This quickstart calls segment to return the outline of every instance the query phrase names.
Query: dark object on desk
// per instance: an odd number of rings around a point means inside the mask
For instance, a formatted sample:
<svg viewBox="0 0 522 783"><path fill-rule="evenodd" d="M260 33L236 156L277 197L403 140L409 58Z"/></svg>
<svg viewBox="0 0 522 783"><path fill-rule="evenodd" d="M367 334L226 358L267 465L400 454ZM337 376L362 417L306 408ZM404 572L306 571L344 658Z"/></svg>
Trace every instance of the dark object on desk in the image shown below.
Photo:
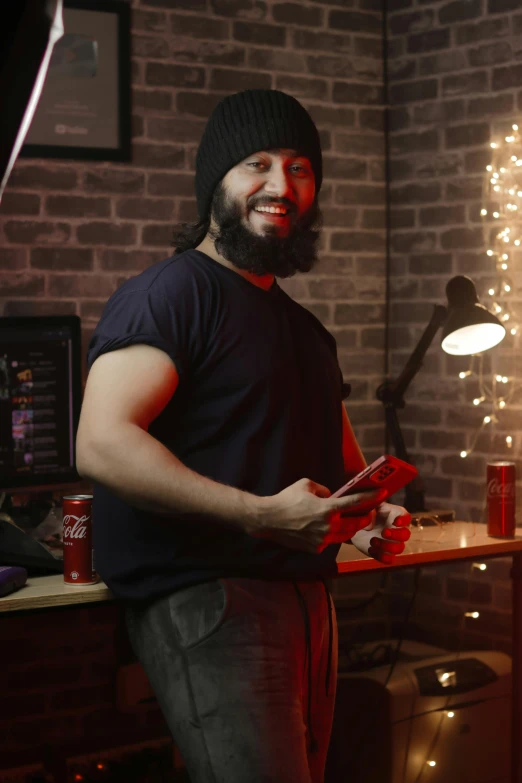
<svg viewBox="0 0 522 783"><path fill-rule="evenodd" d="M376 396L384 405L387 429L392 441L397 457L406 462L412 461L408 454L397 415L397 410L405 407L404 395L413 379L422 366L424 357L438 329L443 326L441 346L447 354L463 356L480 353L494 347L504 338L506 330L497 317L480 304L473 281L467 276L456 276L449 281L446 288L448 307L435 304L430 321L397 380L387 380L377 389ZM418 477L406 486L404 504L409 512L425 511L424 487L421 478Z"/></svg>
<svg viewBox="0 0 522 783"><path fill-rule="evenodd" d="M0 519L0 560L4 565L19 566L27 570L31 576L35 576L56 573L63 573L63 560L56 559L45 547L15 525Z"/></svg>
<svg viewBox="0 0 522 783"><path fill-rule="evenodd" d="M3 597L23 587L27 581L28 573L25 568L13 566L0 566L0 597Z"/></svg>

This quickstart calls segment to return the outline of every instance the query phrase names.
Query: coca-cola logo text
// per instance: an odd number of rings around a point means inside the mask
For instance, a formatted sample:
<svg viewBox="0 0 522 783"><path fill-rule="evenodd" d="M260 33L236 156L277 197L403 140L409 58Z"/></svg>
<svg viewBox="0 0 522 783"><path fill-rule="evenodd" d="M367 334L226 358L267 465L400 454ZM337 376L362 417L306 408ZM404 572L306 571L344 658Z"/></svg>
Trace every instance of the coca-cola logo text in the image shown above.
<svg viewBox="0 0 522 783"><path fill-rule="evenodd" d="M84 515L80 517L70 514L72 515L65 515L63 520L64 526L63 533L64 539L79 539L87 537L87 527L86 523L90 520L90 515Z"/></svg>
<svg viewBox="0 0 522 783"><path fill-rule="evenodd" d="M503 483L494 477L488 482L487 489L488 497L492 498L496 497L509 498L515 498L515 483Z"/></svg>

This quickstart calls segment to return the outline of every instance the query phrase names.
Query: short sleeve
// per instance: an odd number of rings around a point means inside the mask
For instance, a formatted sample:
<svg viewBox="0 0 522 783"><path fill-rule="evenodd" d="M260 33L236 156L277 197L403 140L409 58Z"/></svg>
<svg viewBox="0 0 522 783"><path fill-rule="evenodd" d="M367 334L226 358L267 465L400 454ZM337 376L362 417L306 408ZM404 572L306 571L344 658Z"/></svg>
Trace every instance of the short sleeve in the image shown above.
<svg viewBox="0 0 522 783"><path fill-rule="evenodd" d="M150 345L163 351L172 359L180 376L185 373L198 352L198 343L201 333L199 317L203 309L198 302L194 301L195 292L194 287L182 274L176 285L169 284L167 290L159 277L153 285L142 289L127 289L126 284L109 299L89 345L87 356L87 364L89 369L97 358L103 354L136 344Z"/></svg>
<svg viewBox="0 0 522 783"><path fill-rule="evenodd" d="M347 383L345 383L342 374L342 372L340 376L341 380L341 391L342 399L345 400L350 396L352 388L351 384Z"/></svg>

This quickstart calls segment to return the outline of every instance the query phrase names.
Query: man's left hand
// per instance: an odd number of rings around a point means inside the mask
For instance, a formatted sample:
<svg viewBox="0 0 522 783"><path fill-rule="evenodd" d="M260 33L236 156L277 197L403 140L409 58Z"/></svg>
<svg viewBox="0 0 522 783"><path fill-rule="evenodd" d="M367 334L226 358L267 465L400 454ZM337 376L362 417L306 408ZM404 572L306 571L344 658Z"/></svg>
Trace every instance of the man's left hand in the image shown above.
<svg viewBox="0 0 522 783"><path fill-rule="evenodd" d="M411 522L411 516L405 508L384 502L380 504L375 511L371 513L372 520L368 526L354 534L351 540L352 544L361 552L387 565L391 565L397 555L402 553L411 534L408 528Z"/></svg>

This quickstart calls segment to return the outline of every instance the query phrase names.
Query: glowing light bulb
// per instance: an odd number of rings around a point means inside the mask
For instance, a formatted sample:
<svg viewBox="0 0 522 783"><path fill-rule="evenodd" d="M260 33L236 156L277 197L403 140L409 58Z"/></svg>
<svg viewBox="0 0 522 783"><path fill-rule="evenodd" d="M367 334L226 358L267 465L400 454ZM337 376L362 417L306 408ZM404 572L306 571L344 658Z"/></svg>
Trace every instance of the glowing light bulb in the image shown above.
<svg viewBox="0 0 522 783"><path fill-rule="evenodd" d="M502 376L497 374L495 377L495 380L498 382L502 382Z"/></svg>
<svg viewBox="0 0 522 783"><path fill-rule="evenodd" d="M511 160L514 162L518 161L517 160L517 156L516 155L512 155L514 156L511 156Z"/></svg>
<svg viewBox="0 0 522 783"><path fill-rule="evenodd" d="M486 209L482 209L480 214L483 216L486 216L488 213Z"/></svg>
<svg viewBox="0 0 522 783"><path fill-rule="evenodd" d="M493 175L494 180L495 179L498 179L499 177L499 175L496 171Z"/></svg>
<svg viewBox="0 0 522 783"><path fill-rule="evenodd" d="M492 171L492 165L488 165L486 168L487 171L490 172Z"/></svg>
<svg viewBox="0 0 522 783"><path fill-rule="evenodd" d="M512 127L513 130L518 131L519 127L517 124L513 124Z"/></svg>
<svg viewBox="0 0 522 783"><path fill-rule="evenodd" d="M453 718L455 715L456 714L452 711L448 711L450 712L447 712L447 717L449 718Z"/></svg>
<svg viewBox="0 0 522 783"><path fill-rule="evenodd" d="M490 145L490 146L492 149L496 149L498 145L496 144L498 143L492 142Z"/></svg>
<svg viewBox="0 0 522 783"><path fill-rule="evenodd" d="M518 197L522 197L522 191L518 191L517 194Z"/></svg>
<svg viewBox="0 0 522 783"><path fill-rule="evenodd" d="M493 215L494 218L497 219L498 219L500 215L499 214L498 212L494 212Z"/></svg>
<svg viewBox="0 0 522 783"><path fill-rule="evenodd" d="M459 374L459 378L461 379L465 379L467 377L471 375L471 371L461 371Z"/></svg>
<svg viewBox="0 0 522 783"><path fill-rule="evenodd" d="M489 295L493 296L495 293L494 289L489 289L488 292Z"/></svg>
<svg viewBox="0 0 522 783"><path fill-rule="evenodd" d="M505 284L504 286L504 290L507 292L510 292L511 290L511 288L509 284Z"/></svg>
<svg viewBox="0 0 522 783"><path fill-rule="evenodd" d="M477 611L473 611L475 612L467 612L465 613L465 617L471 618L473 619L477 619L480 617L480 613Z"/></svg>
<svg viewBox="0 0 522 783"><path fill-rule="evenodd" d="M504 409L506 405L506 404L505 400L501 399L498 404L498 405L500 409Z"/></svg>
<svg viewBox="0 0 522 783"><path fill-rule="evenodd" d="M464 450L460 452L460 457L462 458L466 458L468 456L468 452Z"/></svg>
<svg viewBox="0 0 522 783"><path fill-rule="evenodd" d="M474 563L473 562L472 567L481 571L483 571L487 570L487 565L484 563Z"/></svg>
<svg viewBox="0 0 522 783"><path fill-rule="evenodd" d="M510 332L512 336L514 336L518 333L517 332L516 328L512 328Z"/></svg>
<svg viewBox="0 0 522 783"><path fill-rule="evenodd" d="M504 270L504 271L508 269L508 265L505 263L504 262L501 266L502 270Z"/></svg>
<svg viewBox="0 0 522 783"><path fill-rule="evenodd" d="M429 760L428 762L427 760L427 765L431 767L435 767L436 766L436 762L433 760Z"/></svg>
<svg viewBox="0 0 522 783"><path fill-rule="evenodd" d="M473 404L476 406L480 405L485 399L484 395L480 397L476 398L473 400Z"/></svg>
<svg viewBox="0 0 522 783"><path fill-rule="evenodd" d="M512 447L512 444L513 440L511 436L507 436L506 438L506 442L508 446L508 447Z"/></svg>
<svg viewBox="0 0 522 783"><path fill-rule="evenodd" d="M491 417L489 416L485 416L483 421L484 421L485 424L487 424L491 422Z"/></svg>
<svg viewBox="0 0 522 783"><path fill-rule="evenodd" d="M498 305L496 305L495 308L496 313L500 313L502 311L502 307Z"/></svg>
<svg viewBox="0 0 522 783"><path fill-rule="evenodd" d="M509 259L509 255L505 253L502 256L502 260L507 260Z"/></svg>
<svg viewBox="0 0 522 783"><path fill-rule="evenodd" d="M519 239L518 239L514 241L514 243L516 246L520 246L521 243Z"/></svg>
<svg viewBox="0 0 522 783"><path fill-rule="evenodd" d="M507 312L506 314L503 315L502 320L505 322L509 320L510 316Z"/></svg>
<svg viewBox="0 0 522 783"><path fill-rule="evenodd" d="M495 185L493 189L495 192L499 192L500 190L500 186L496 185Z"/></svg>
<svg viewBox="0 0 522 783"><path fill-rule="evenodd" d="M502 378L502 383L507 384L509 380L508 377L504 376Z"/></svg>
<svg viewBox="0 0 522 783"><path fill-rule="evenodd" d="M508 236L505 236L503 240L505 243L509 243L510 239Z"/></svg>
<svg viewBox="0 0 522 783"><path fill-rule="evenodd" d="M487 255L491 257L494 253L493 250L489 249L488 248Z"/></svg>

